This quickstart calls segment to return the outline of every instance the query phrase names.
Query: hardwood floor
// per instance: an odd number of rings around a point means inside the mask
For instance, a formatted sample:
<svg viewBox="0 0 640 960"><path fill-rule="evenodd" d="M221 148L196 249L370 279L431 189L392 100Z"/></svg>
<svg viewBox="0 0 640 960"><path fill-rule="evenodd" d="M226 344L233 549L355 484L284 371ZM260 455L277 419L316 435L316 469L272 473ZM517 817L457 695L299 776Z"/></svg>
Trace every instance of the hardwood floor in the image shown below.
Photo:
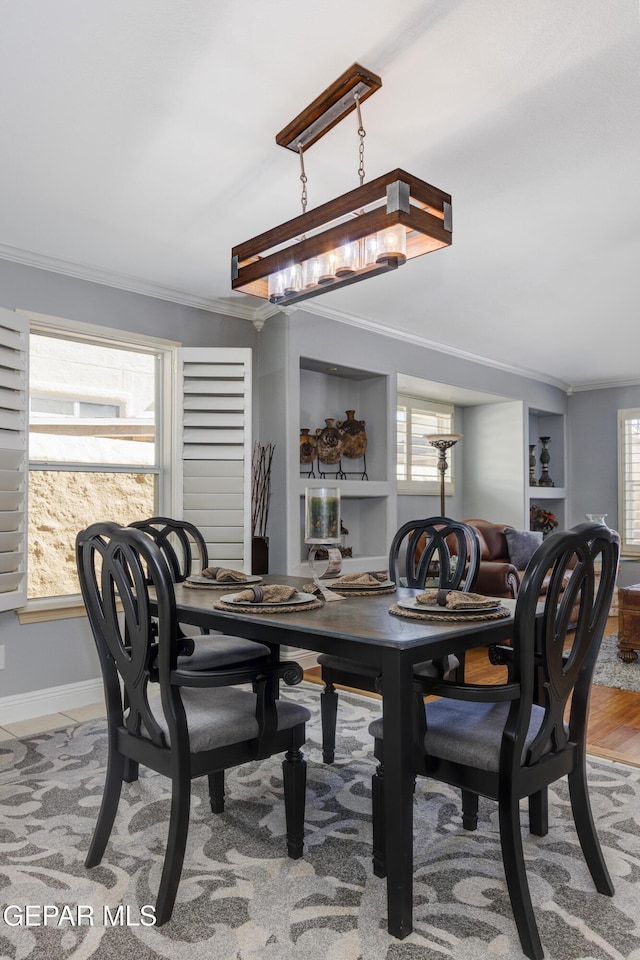
<svg viewBox="0 0 640 960"><path fill-rule="evenodd" d="M588 726L588 753L640 767L640 693L593 685ZM506 674L505 668L493 666L489 663L485 648L467 653L465 675L469 682L484 683L502 683ZM305 678L320 683L320 667L305 672ZM605 635L617 632L617 618L612 618L608 621Z"/></svg>

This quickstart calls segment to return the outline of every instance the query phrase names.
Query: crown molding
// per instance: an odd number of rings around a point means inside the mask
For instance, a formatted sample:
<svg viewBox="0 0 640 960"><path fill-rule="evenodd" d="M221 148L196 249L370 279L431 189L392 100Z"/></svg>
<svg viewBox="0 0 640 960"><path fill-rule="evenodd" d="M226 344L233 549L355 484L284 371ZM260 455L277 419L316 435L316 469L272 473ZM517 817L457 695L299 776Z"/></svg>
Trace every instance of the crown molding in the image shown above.
<svg viewBox="0 0 640 960"><path fill-rule="evenodd" d="M406 331L395 329L375 321L322 305L305 304L296 305L298 310L312 313L372 332L472 362L477 363L554 386L566 392L570 391L570 385L562 380L542 374L538 371L503 362L489 357L477 354Z"/></svg>
<svg viewBox="0 0 640 960"><path fill-rule="evenodd" d="M571 393L607 389L612 389L628 387L635 387L640 386L640 379L636 378L634 379L625 379L605 381L596 381L579 384L571 387Z"/></svg>
<svg viewBox="0 0 640 960"><path fill-rule="evenodd" d="M227 316L250 321L259 333L269 318L280 312L290 314L298 310L318 315L371 332L462 359L555 386L568 394L592 390L619 388L640 385L640 379L601 381L573 385L540 372L460 349L407 331L403 331L315 301L285 308L262 301L255 307L256 298L206 298L144 279L98 268L90 265L48 256L0 244L0 258L9 261L74 278Z"/></svg>
<svg viewBox="0 0 640 960"><path fill-rule="evenodd" d="M252 303L236 302L231 298L206 298L144 279L98 268L90 265L44 255L0 244L0 258L9 261L74 278L107 286L117 289L163 300L253 322L256 310Z"/></svg>

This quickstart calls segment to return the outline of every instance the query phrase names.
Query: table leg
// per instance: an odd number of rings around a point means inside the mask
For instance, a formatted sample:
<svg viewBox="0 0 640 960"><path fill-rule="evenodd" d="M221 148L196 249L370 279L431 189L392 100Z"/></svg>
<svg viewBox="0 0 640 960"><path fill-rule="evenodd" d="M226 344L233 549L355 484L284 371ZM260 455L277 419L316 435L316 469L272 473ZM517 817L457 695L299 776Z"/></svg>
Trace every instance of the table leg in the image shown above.
<svg viewBox="0 0 640 960"><path fill-rule="evenodd" d="M413 762L412 739L414 700L411 687L412 675L412 664L397 652L389 651L384 658L382 676L384 735L384 767L388 924L388 933L402 940L412 932L413 867Z"/></svg>

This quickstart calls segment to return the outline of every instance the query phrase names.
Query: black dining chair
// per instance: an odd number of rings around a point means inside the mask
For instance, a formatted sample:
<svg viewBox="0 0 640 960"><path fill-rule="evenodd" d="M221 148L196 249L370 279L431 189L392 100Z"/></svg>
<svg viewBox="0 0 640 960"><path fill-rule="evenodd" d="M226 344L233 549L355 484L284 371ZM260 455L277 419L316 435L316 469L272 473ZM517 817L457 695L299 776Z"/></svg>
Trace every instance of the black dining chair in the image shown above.
<svg viewBox="0 0 640 960"><path fill-rule="evenodd" d="M283 771L288 856L295 859L302 857L306 774L306 763L301 752L309 710L277 698L279 678L295 684L303 677L300 666L292 663L268 665L265 661L210 670L191 670L179 663L175 595L172 575L161 548L141 531L111 523L96 523L77 534L76 555L81 587L102 670L107 711L108 763L102 802L85 865L92 868L101 862L116 816L127 760L146 766L171 779L171 804L167 845L156 904L156 922L160 926L171 918L183 864L189 821L191 779L207 775L211 791L217 778L231 767L284 752ZM150 589L155 593L157 608L152 616ZM253 684L254 690L238 689L242 684Z"/></svg>
<svg viewBox="0 0 640 960"><path fill-rule="evenodd" d="M586 728L592 679L615 584L620 543L618 534L601 524L582 523L569 531L554 533L540 546L527 566L517 599L511 646L499 646L509 670L506 684L488 685L425 680L415 683L418 735L415 773L459 787L463 795L463 827L476 830L479 795L498 801L500 839L507 887L522 948L527 957L538 960L544 956L527 881L521 834L519 802L522 798L536 799L551 783L567 775L573 818L584 856L598 893L613 896L613 885L603 857L590 808L586 768ZM384 727L381 719L370 725L378 767L372 781L375 873L385 876L384 795ZM540 830L530 817L530 832L545 835L546 824ZM544 578L549 578L547 594L541 600L540 593ZM574 630L571 626L574 604L580 608ZM536 683L545 695L536 703ZM439 697L424 704L425 693Z"/></svg>
<svg viewBox="0 0 640 960"><path fill-rule="evenodd" d="M422 590L430 578L439 589L471 591L480 564L480 548L478 536L474 529L462 523L442 516L406 522L397 531L392 541L389 554L389 578L396 583ZM324 763L334 762L338 699L335 683L375 693L380 672L379 666L359 663L331 655L321 654L318 658L325 687L321 697L321 711ZM418 676L441 677L460 667L460 659L451 655L415 665L415 671ZM457 558L451 549L455 543Z"/></svg>
<svg viewBox="0 0 640 960"><path fill-rule="evenodd" d="M209 566L208 549L203 534L195 525L185 520L157 516L131 523L130 527L141 530L152 538L161 549L169 566L174 583L184 583L192 573L200 573ZM189 669L207 669L254 660L270 655L270 650L266 645L242 638L229 636L219 633L211 633L204 628L194 637L197 627L186 631L179 626L180 635L184 638L190 637L192 642L183 643L181 656L187 658ZM241 584L231 584L228 589L240 588Z"/></svg>

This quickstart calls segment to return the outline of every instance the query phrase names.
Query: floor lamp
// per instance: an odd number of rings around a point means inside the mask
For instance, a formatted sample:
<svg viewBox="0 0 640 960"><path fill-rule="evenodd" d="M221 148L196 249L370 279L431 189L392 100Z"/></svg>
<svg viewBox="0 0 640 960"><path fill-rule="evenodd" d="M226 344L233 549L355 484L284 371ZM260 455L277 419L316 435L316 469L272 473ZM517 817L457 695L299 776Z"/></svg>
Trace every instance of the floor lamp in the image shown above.
<svg viewBox="0 0 640 960"><path fill-rule="evenodd" d="M440 499L441 503L440 514L442 517L446 517L445 508L445 474L448 468L446 453L447 450L456 444L458 440L462 438L462 434L432 434L424 436L430 444L438 450L438 457L437 466L440 476Z"/></svg>

